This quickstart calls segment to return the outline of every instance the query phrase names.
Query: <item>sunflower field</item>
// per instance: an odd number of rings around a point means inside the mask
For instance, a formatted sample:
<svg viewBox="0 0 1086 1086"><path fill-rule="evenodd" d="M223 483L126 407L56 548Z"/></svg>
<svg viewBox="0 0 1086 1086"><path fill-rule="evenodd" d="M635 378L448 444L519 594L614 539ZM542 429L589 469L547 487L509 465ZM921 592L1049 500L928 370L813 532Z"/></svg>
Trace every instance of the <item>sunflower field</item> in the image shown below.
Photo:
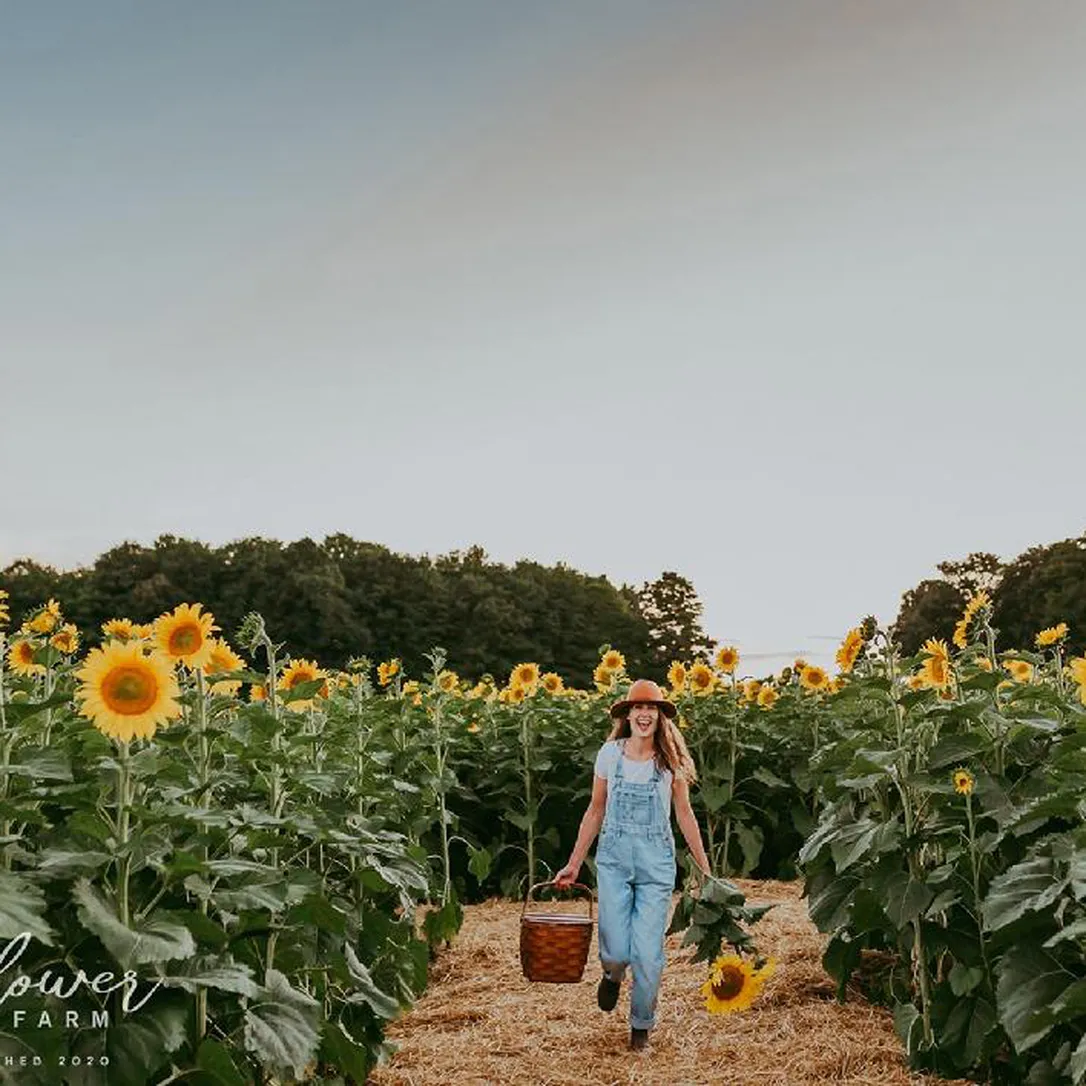
<svg viewBox="0 0 1086 1086"><path fill-rule="evenodd" d="M593 758L611 726L606 710L628 682L622 652L603 645L592 690L578 690L529 661L505 677L462 680L432 648L426 674L406 676L399 660L353 660L343 672L287 656L255 613L226 642L201 604L182 605L144 626L118 617L87 650L53 599L13 621L0 593L0 941L6 994L0 1000L0 1081L240 1084L314 1079L361 1083L386 1049L383 1028L424 990L430 961L459 930L463 903L496 894L515 898L565 864L590 792ZM934 639L908 659L870 618L844 637L834 674L799 660L776 675L741 678L739 652L726 646L712 660L674 661L667 681L701 779L691 793L715 874L804 879L812 918L828 938L824 964L843 992L851 977L893 1008L899 1035L913 1065L1003 1082L1057 1083L1086 1081L1086 707L1086 659L1064 660L1065 626L1040 631L1032 649L998 654L987 598L978 593L961 618L952 647ZM768 976L745 927L758 918L723 881L687 883L671 925L710 967L706 1007L739 978Z"/></svg>

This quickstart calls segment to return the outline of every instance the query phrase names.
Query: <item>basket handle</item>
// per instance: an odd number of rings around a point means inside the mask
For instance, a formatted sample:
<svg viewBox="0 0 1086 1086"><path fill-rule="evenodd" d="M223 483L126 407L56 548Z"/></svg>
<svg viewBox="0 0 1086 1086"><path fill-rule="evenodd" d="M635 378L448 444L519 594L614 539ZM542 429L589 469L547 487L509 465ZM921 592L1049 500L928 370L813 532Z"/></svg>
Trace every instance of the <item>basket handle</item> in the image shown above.
<svg viewBox="0 0 1086 1086"><path fill-rule="evenodd" d="M578 882L574 882L569 885L568 889L578 888L584 891L588 894L589 913L589 918L592 919L593 915L594 896L590 888L585 885ZM522 918L526 912L527 906L531 899L531 896L534 891L542 887L551 886L555 885L554 880L548 880L533 885L529 889L522 910Z"/></svg>

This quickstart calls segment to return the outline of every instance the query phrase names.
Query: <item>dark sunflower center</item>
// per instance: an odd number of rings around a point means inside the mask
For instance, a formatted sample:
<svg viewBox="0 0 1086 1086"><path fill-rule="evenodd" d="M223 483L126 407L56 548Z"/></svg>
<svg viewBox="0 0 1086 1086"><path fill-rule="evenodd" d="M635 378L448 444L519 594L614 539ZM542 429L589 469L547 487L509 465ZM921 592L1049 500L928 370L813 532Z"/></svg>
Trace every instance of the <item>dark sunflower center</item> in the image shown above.
<svg viewBox="0 0 1086 1086"><path fill-rule="evenodd" d="M738 967L728 965L722 968L719 978L713 983L712 988L713 995L719 1000L730 1000L742 993L745 983L745 975Z"/></svg>
<svg viewBox="0 0 1086 1086"><path fill-rule="evenodd" d="M102 682L101 691L102 700L111 711L124 715L136 715L144 713L154 704L157 694L157 684L152 674L147 670L132 666L123 666L112 669Z"/></svg>
<svg viewBox="0 0 1086 1086"><path fill-rule="evenodd" d="M168 643L170 654L177 656L182 656L192 654L200 648L202 641L202 632L199 627L193 624L178 626L170 635Z"/></svg>

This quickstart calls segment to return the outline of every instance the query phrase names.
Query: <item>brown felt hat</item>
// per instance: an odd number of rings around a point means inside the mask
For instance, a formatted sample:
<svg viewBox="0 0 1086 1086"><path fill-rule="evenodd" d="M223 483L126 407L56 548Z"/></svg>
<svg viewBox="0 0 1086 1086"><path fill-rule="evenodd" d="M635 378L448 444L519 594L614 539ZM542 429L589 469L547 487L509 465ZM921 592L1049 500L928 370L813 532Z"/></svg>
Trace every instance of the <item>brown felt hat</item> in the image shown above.
<svg viewBox="0 0 1086 1086"><path fill-rule="evenodd" d="M677 711L676 706L665 698L661 689L655 682L645 679L638 679L631 683L625 699L616 702L611 706L610 715L614 717L624 715L631 705L638 703L653 703L657 705L662 713L670 718L675 718Z"/></svg>

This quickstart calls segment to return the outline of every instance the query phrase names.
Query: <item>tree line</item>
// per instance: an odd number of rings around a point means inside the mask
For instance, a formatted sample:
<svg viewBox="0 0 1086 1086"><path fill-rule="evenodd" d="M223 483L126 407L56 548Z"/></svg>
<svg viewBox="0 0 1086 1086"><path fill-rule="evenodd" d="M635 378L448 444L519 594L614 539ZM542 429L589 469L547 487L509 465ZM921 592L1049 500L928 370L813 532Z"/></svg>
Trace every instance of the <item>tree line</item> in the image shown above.
<svg viewBox="0 0 1086 1086"><path fill-rule="evenodd" d="M937 567L942 577L926 579L905 594L894 628L905 652L914 654L929 636L949 640L969 596L977 590L986 590L992 599L994 625L998 630L997 649L1033 649L1036 632L1065 621L1071 629L1065 646L1070 653L1081 655L1086 648L1086 534L1049 544L1034 546L1007 563L989 552L973 552L962 560L941 562Z"/></svg>
<svg viewBox="0 0 1086 1086"><path fill-rule="evenodd" d="M532 660L577 686L590 687L602 644L622 650L630 674L662 679L671 658L690 659L714 647L701 628L702 605L690 581L671 570L637 587L582 573L562 563L550 566L524 560L509 566L491 561L479 546L433 558L396 553L382 545L335 533L318 543L308 538L289 543L253 537L216 547L166 534L147 547L130 541L104 552L89 566L63 571L25 557L0 570L0 586L9 592L13 620L50 597L59 600L85 641L97 642L102 622L118 616L146 623L183 602L203 602L229 638L249 611L258 610L289 653L336 668L361 655L375 662L397 656L414 676L428 668L424 653L437 644L448 650L448 666L464 678L477 679L487 673L502 681L517 662Z"/></svg>

